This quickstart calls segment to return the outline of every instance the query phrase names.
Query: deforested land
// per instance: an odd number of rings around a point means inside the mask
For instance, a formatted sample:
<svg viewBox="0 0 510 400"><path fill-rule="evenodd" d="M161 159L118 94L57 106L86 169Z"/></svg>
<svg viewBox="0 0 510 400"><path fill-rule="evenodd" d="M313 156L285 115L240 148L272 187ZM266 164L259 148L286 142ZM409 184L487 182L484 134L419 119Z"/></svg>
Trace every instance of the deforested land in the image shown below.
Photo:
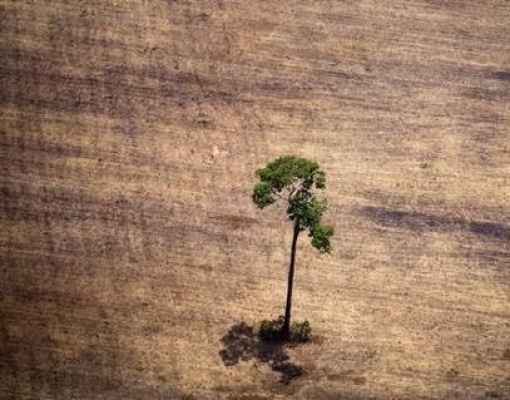
<svg viewBox="0 0 510 400"><path fill-rule="evenodd" d="M510 399L510 2L503 0L316 1L162 0L88 1L0 0L0 399L63 399L377 400ZM293 318L311 321L313 340L305 345L268 349L258 346L253 330L262 319L278 317L283 312L292 229L283 209L259 210L251 201L256 169L286 153L318 161L326 173L329 208L323 218L335 228L331 254L318 255L303 237L298 243Z"/></svg>

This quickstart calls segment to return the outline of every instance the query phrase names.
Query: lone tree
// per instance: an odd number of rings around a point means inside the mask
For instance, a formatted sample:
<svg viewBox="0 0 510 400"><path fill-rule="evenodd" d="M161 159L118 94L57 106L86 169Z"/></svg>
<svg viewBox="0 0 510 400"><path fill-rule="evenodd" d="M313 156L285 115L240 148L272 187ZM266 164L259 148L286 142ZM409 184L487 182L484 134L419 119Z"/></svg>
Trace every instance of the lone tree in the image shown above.
<svg viewBox="0 0 510 400"><path fill-rule="evenodd" d="M321 218L327 207L326 199L317 198L317 189L325 189L325 174L316 162L293 156L284 156L273 161L264 168L258 169L256 173L260 180L254 187L252 198L255 204L262 209L274 203L279 199L287 203L287 218L293 222L293 235L288 279L287 296L284 321L282 329L282 337L286 339L290 338L290 328L293 282L295 266L297 239L300 233L307 230L311 239L311 244L321 253L329 252L331 248L330 239L334 232L333 227L321 224Z"/></svg>

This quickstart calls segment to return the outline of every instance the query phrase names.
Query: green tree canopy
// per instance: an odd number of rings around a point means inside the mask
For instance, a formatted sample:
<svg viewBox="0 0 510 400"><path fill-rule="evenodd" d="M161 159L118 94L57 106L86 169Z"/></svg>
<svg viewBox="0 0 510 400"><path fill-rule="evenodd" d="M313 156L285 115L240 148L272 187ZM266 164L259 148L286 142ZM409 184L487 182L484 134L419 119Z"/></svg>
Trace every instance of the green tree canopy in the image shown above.
<svg viewBox="0 0 510 400"><path fill-rule="evenodd" d="M293 156L283 156L270 163L265 167L257 170L256 173L260 180L255 186L253 192L253 200L258 207L264 208L281 199L287 202L287 215L290 220L296 223L300 232L307 230L312 240L312 245L321 252L328 252L332 249L330 239L334 232L333 227L321 224L321 218L327 207L327 201L317 196L317 189L324 189L326 181L325 174L316 162Z"/></svg>

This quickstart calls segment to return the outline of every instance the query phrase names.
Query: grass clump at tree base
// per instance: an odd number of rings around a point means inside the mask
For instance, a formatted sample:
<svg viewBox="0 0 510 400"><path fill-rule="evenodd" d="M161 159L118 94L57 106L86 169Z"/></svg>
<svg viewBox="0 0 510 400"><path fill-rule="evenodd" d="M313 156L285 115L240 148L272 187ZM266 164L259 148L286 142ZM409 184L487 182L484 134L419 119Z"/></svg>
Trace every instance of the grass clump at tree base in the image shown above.
<svg viewBox="0 0 510 400"><path fill-rule="evenodd" d="M258 333L260 340L266 342L278 342L301 343L305 343L310 341L312 328L308 320L301 322L293 322L291 326L288 334L285 333L284 328L284 323L285 319L283 315L274 320L266 320L261 321Z"/></svg>

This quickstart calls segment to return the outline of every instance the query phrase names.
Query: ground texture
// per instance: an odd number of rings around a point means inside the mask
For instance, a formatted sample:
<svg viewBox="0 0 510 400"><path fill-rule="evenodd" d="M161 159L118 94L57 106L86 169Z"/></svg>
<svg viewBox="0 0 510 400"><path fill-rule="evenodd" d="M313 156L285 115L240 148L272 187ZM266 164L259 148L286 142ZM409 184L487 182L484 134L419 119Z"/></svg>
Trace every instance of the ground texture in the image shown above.
<svg viewBox="0 0 510 400"><path fill-rule="evenodd" d="M0 0L0 398L5 399L339 399L510 399L510 2L503 0L270 1ZM285 153L316 159L327 173L330 210L325 220L337 228L332 255L319 256L303 236L299 243L293 317L311 321L315 336L313 343L293 348L262 346L252 328L260 319L277 317L283 310L291 231L282 207L260 211L250 203L255 169Z"/></svg>

